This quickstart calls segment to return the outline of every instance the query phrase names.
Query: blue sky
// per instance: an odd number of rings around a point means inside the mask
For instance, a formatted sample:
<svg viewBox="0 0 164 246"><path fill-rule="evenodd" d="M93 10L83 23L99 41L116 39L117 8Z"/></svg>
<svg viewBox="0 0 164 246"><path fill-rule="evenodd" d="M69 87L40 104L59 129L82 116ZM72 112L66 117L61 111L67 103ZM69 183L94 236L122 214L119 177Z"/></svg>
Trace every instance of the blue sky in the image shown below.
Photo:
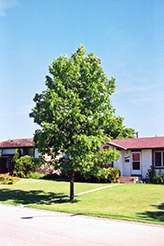
<svg viewBox="0 0 164 246"><path fill-rule="evenodd" d="M164 135L164 115L163 111L164 105L164 33L163 29L164 25L164 0L0 0L0 106L0 141L7 139L32 137L37 125L33 124L33 119L29 118L29 113L34 105L33 100L35 93L40 93L44 88L45 77L48 73L48 66L52 64L53 58L57 58L61 54L68 54L69 56L76 51L79 44L85 45L87 53L94 51L96 56L101 57L103 68L108 77L116 76L116 90L112 97L112 104L116 110L116 115L124 116L124 123L126 127L131 127L138 131L140 137L160 136Z"/></svg>

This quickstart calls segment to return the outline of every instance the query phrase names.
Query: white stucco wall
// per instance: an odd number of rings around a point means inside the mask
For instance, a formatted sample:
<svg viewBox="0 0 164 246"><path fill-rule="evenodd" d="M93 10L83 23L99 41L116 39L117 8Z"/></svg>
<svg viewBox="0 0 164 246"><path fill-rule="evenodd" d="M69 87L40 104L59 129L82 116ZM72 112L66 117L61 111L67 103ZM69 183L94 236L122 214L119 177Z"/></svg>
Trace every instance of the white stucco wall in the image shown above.
<svg viewBox="0 0 164 246"><path fill-rule="evenodd" d="M121 174L122 177L124 172L123 168L124 170L123 159L123 153L120 151L117 152L120 154L120 159L118 161L114 161L113 163L113 167L120 170Z"/></svg>
<svg viewBox="0 0 164 246"><path fill-rule="evenodd" d="M121 176L131 176L132 174L132 155L130 150L126 151L119 151L119 153L121 156L120 160L117 163L115 160L114 164L114 167L119 169L121 172ZM148 170L152 164L152 150L142 150L141 153L141 174L143 178L146 178L146 174ZM130 160L126 162L125 159L126 159ZM164 170L163 171L164 173Z"/></svg>
<svg viewBox="0 0 164 246"><path fill-rule="evenodd" d="M148 170L152 164L152 150L142 150L141 153L141 174L144 179L146 178L146 175Z"/></svg>
<svg viewBox="0 0 164 246"><path fill-rule="evenodd" d="M114 168L116 168L120 170L121 174L121 176L131 176L131 170L130 159L129 157L129 162L125 162L125 157L130 156L131 156L131 152L129 151L118 151L121 157L120 157L119 161L114 161Z"/></svg>
<svg viewBox="0 0 164 246"><path fill-rule="evenodd" d="M34 152L34 157L37 158L41 155L36 148Z"/></svg>
<svg viewBox="0 0 164 246"><path fill-rule="evenodd" d="M100 151L101 149L102 151L103 147L108 146L108 147L110 146L106 144L102 144L100 147Z"/></svg>
<svg viewBox="0 0 164 246"><path fill-rule="evenodd" d="M124 164L123 163L124 167L124 172L122 176L131 176L131 151L129 150L127 151L123 151L123 156L124 156L123 160ZM129 160L126 162L125 159Z"/></svg>
<svg viewBox="0 0 164 246"><path fill-rule="evenodd" d="M164 174L164 169L155 169L157 175L158 173L159 175L159 171L160 172Z"/></svg>
<svg viewBox="0 0 164 246"><path fill-rule="evenodd" d="M125 162L125 158L128 157L132 156L131 155L131 152L129 151L118 151L119 155L120 153L120 157L119 161L114 161L114 163L113 167L119 169L121 173L121 176L131 176L131 164L130 159L129 157L129 162Z"/></svg>

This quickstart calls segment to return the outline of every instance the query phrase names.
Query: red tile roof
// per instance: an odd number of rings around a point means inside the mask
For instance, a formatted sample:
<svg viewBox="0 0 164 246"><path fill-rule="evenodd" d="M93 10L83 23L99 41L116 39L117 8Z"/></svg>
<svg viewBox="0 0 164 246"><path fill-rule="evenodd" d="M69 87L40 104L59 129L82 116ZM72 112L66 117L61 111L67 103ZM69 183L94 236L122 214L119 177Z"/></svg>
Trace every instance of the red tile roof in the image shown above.
<svg viewBox="0 0 164 246"><path fill-rule="evenodd" d="M149 137L147 138L138 138L120 139L114 139L108 144L115 147L117 147L116 148L125 150L132 149L147 149L164 148L164 137ZM8 148L33 147L34 145L33 138L28 138L24 139L13 139L0 142L0 148Z"/></svg>
<svg viewBox="0 0 164 246"><path fill-rule="evenodd" d="M150 137L146 138L139 138L121 139L115 139L110 141L109 145L111 145L119 149L125 149L123 150L134 149L149 149L164 148L164 137Z"/></svg>
<svg viewBox="0 0 164 246"><path fill-rule="evenodd" d="M14 139L8 140L1 142L0 143L0 148L13 148L28 147L33 147L34 145L33 138L27 138L25 139Z"/></svg>

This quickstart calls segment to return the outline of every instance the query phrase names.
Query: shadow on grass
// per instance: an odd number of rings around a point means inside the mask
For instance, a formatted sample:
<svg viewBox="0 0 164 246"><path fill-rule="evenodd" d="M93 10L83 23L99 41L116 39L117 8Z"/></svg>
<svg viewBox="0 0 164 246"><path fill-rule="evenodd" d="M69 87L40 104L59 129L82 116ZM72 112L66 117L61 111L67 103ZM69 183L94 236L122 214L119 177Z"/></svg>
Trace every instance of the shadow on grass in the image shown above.
<svg viewBox="0 0 164 246"><path fill-rule="evenodd" d="M49 205L54 203L57 204L70 203L76 203L80 201L76 199L72 202L70 200L68 196L66 197L61 197L61 199L58 199L54 201L53 200L45 203Z"/></svg>
<svg viewBox="0 0 164 246"><path fill-rule="evenodd" d="M154 205L151 206L156 208L156 211L147 211L143 213L138 214L140 218L144 219L145 220L150 221L150 220L154 222L164 222L164 203L163 203L159 205L158 206Z"/></svg>
<svg viewBox="0 0 164 246"><path fill-rule="evenodd" d="M34 190L28 191L18 190L0 189L0 202L4 202L10 204L17 205L24 204L41 203L48 202L45 204L60 203L66 203L70 202L69 198L65 199L67 197L62 193L45 192L42 190ZM61 200L60 199L60 198L65 198Z"/></svg>

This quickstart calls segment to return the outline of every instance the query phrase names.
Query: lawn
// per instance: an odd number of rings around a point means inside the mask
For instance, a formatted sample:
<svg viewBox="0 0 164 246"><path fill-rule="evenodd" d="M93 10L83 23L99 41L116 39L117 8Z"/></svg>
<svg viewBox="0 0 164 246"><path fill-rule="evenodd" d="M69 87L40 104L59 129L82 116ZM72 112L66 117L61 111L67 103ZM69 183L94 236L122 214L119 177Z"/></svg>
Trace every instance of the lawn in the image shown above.
<svg viewBox="0 0 164 246"><path fill-rule="evenodd" d="M12 204L13 205L27 204L27 206L37 208L71 213L110 218L144 222L151 223L164 224L164 185L142 184L130 184L118 185L108 188L90 193L84 194L76 197L74 203L71 203L68 198L51 202L36 204L38 202L42 202L62 196L69 195L69 182L38 180L33 180L23 179L11 186L7 185L0 186L0 203ZM75 193L78 193L100 187L107 186L110 184L79 183L75 183Z"/></svg>

